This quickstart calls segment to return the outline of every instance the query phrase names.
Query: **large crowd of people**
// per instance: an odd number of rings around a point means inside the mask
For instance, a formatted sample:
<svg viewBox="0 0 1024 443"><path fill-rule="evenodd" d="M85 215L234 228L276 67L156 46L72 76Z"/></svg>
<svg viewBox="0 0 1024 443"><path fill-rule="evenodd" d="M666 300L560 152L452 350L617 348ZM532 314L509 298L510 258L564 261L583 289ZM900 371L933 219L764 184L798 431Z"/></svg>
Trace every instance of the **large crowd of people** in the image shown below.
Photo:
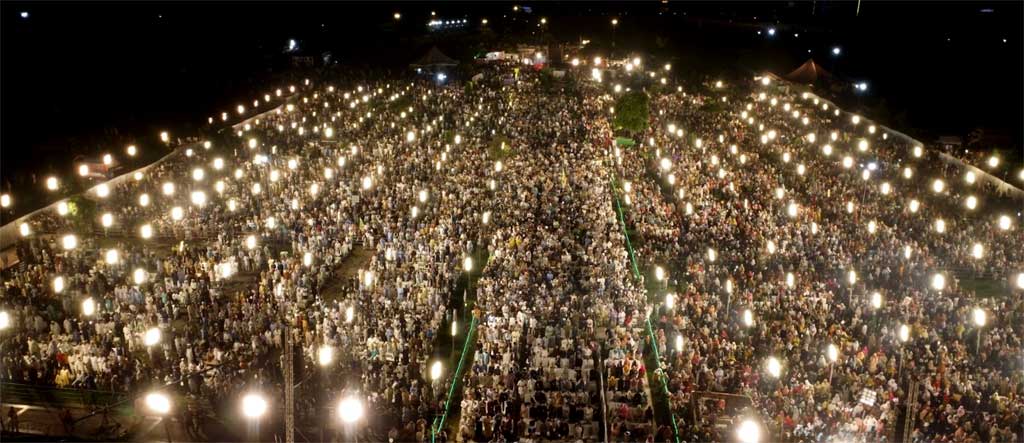
<svg viewBox="0 0 1024 443"><path fill-rule="evenodd" d="M653 434L653 422L642 358L644 342L641 323L645 313L643 292L634 287L628 273L623 238L611 206L608 170L603 163L611 135L596 103L577 93L551 93L528 81L517 85L518 91L496 109L515 123L506 129L517 152L495 176L500 191L495 194L495 207L501 213L488 243L492 257L479 282L478 309L482 318L473 368L467 373L458 436L463 441L594 441L607 437L616 441L644 440ZM618 406L606 412L602 395L614 395L607 404ZM601 428L602 416L608 416L608 430Z"/></svg>
<svg viewBox="0 0 1024 443"><path fill-rule="evenodd" d="M635 135L637 147L614 144L612 83L566 80L553 85L536 73L496 63L473 85L450 87L432 81L344 79L304 83L287 94L267 94L256 101L268 110L202 142L180 147L165 161L31 218L15 247L21 263L4 271L0 306L5 316L1 378L8 382L135 393L164 389L208 405L207 411L235 410L240 395L255 392L279 398L286 378L286 349L295 349L298 415L316 422L344 396L364 401L368 426L397 441L488 441L670 441L730 440L737 423L754 418L775 441L884 440L894 435L900 415L913 412L911 433L917 441L1020 441L1024 408L1023 303L1018 294L1024 254L1019 202L1002 197L928 151L814 97L769 84L652 88L650 128ZM463 374L432 374L456 340L444 336L472 337ZM979 276L1007 282L1013 296L980 298L959 279ZM456 381L459 401L452 428L434 426ZM653 408L667 387L667 415L677 422L665 424ZM191 423L202 417L191 407L181 418ZM463 295L455 291L462 277L470 288Z"/></svg>
<svg viewBox="0 0 1024 443"><path fill-rule="evenodd" d="M439 335L453 319L450 295L465 258L477 244L484 206L483 153L477 150L485 133L472 123L480 101L456 88L437 88L428 82L347 82L337 85L305 86L276 110L245 122L212 142L179 148L180 155L149 169L69 210L43 214L27 223L32 233L17 244L21 265L5 272L2 305L10 324L5 333L4 380L40 385L139 392L182 381L187 395L211 401L213 410L227 409L244 392L281 393L283 352L289 338L309 368L326 363L320 383L300 383L299 403L316 407L296 409L310 412L327 406L321 399L351 393L363 397L375 423L395 427L402 440L423 440L445 391L426 374ZM348 260L360 251L370 258L356 271ZM95 204L95 221L82 216L88 203ZM327 385L331 396L316 392ZM105 216L113 226L101 228Z"/></svg>
<svg viewBox="0 0 1024 443"><path fill-rule="evenodd" d="M840 437L848 441L880 441L893 437L902 408L912 404L914 441L1019 441L1024 411L1020 325L1024 319L1024 305L1017 295L1024 254L1019 202L999 198L958 167L945 164L924 148L839 110L811 95L758 84L758 88L703 86L703 93L672 92L652 99L652 123L643 150L618 150L619 174L631 183L622 192L632 201L628 217L638 231L642 267L662 266L668 280L656 316L662 362L682 438L688 442L731 438L741 420L758 417L773 439L808 442ZM995 278L1005 295L981 297L959 284L959 278ZM725 104L722 112L706 111ZM734 394L733 398L708 393Z"/></svg>

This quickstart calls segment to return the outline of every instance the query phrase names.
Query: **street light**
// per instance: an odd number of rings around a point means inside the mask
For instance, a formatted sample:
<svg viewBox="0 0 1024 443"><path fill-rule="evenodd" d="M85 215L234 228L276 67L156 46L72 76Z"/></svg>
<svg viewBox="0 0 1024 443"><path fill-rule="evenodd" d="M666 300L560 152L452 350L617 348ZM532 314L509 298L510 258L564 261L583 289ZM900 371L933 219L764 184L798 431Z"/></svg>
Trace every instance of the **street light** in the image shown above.
<svg viewBox="0 0 1024 443"><path fill-rule="evenodd" d="M141 268L136 268L133 273L133 280L136 285L140 285L146 282L148 276L146 271Z"/></svg>
<svg viewBox="0 0 1024 443"><path fill-rule="evenodd" d="M748 419L742 422L736 431L737 438L742 443L760 443L761 433L760 428L754 420Z"/></svg>
<svg viewBox="0 0 1024 443"><path fill-rule="evenodd" d="M882 295L878 292L874 292L871 296L871 304L874 309L879 309L882 305Z"/></svg>
<svg viewBox="0 0 1024 443"><path fill-rule="evenodd" d="M109 265L115 264L119 262L119 251L116 249L108 249L105 254L105 262Z"/></svg>
<svg viewBox="0 0 1024 443"><path fill-rule="evenodd" d="M145 404L148 410L154 414L163 416L169 413L171 408L171 402L167 396L158 392L154 392L146 395L144 399Z"/></svg>
<svg viewBox="0 0 1024 443"><path fill-rule="evenodd" d="M902 324L899 329L898 333L898 337L901 342L905 342L909 341L910 335L910 329L908 325Z"/></svg>
<svg viewBox="0 0 1024 443"><path fill-rule="evenodd" d="M946 283L944 275L940 274L941 273L937 273L932 276L931 282L931 286L934 290L938 291L942 291L945 287Z"/></svg>
<svg viewBox="0 0 1024 443"><path fill-rule="evenodd" d="M268 407L267 402L261 394L251 393L244 396L242 400L242 411L244 416L251 419L257 419L264 415Z"/></svg>
<svg viewBox="0 0 1024 443"><path fill-rule="evenodd" d="M430 370L430 377L432 381L437 381L441 377L442 371L442 364L440 360L437 360L432 363Z"/></svg>
<svg viewBox="0 0 1024 443"><path fill-rule="evenodd" d="M63 276L58 276L53 279L52 284L54 293L60 293L64 290L65 286L65 282Z"/></svg>
<svg viewBox="0 0 1024 443"><path fill-rule="evenodd" d="M147 330L144 334L143 340L146 347L153 346L159 343L161 339L161 333L159 328L154 327Z"/></svg>
<svg viewBox="0 0 1024 443"><path fill-rule="evenodd" d="M0 330L4 330L10 327L11 320L10 315L7 311L0 311Z"/></svg>
<svg viewBox="0 0 1024 443"><path fill-rule="evenodd" d="M139 237L142 237L143 241L153 237L153 225L147 223L139 227Z"/></svg>
<svg viewBox="0 0 1024 443"><path fill-rule="evenodd" d="M976 243L972 246L971 253L972 257L976 259L981 259L984 254L984 246L980 243Z"/></svg>
<svg viewBox="0 0 1024 443"><path fill-rule="evenodd" d="M833 47L831 53L832 51L833 56L838 56L840 55L842 51L840 47L836 46L834 47Z"/></svg>
<svg viewBox="0 0 1024 443"><path fill-rule="evenodd" d="M333 360L333 348L326 345L322 345L318 350L318 361L321 366L326 366L330 364Z"/></svg>
<svg viewBox="0 0 1024 443"><path fill-rule="evenodd" d="M773 356L768 358L767 363L767 372L774 378L778 378L781 374L782 367L780 361L775 357Z"/></svg>
<svg viewBox="0 0 1024 443"><path fill-rule="evenodd" d="M364 285L368 288L372 287L372 286L374 282L374 276L372 271L367 270L364 274Z"/></svg>
<svg viewBox="0 0 1024 443"><path fill-rule="evenodd" d="M1001 215L998 220L998 224L1000 229L1005 231L1011 229L1012 221L1009 216Z"/></svg>
<svg viewBox="0 0 1024 443"><path fill-rule="evenodd" d="M984 327L987 322L987 314L983 309L979 308L974 308L972 314L972 318L975 325L979 327Z"/></svg>
<svg viewBox="0 0 1024 443"><path fill-rule="evenodd" d="M359 399L350 396L345 398L339 403L338 414L343 423L350 424L360 420L364 414L364 407L362 403Z"/></svg>
<svg viewBox="0 0 1024 443"><path fill-rule="evenodd" d="M980 343L982 331L987 322L987 313L983 309L979 308L974 308L972 312L972 317L973 323L979 328L976 332L976 346L975 350L976 354L980 353Z"/></svg>
<svg viewBox="0 0 1024 443"><path fill-rule="evenodd" d="M473 261L471 257L465 257L463 261L463 267L466 272L470 272L473 268Z"/></svg>
<svg viewBox="0 0 1024 443"><path fill-rule="evenodd" d="M82 312L84 316L92 316L95 312L96 306L95 302L93 298L89 297L82 302Z"/></svg>

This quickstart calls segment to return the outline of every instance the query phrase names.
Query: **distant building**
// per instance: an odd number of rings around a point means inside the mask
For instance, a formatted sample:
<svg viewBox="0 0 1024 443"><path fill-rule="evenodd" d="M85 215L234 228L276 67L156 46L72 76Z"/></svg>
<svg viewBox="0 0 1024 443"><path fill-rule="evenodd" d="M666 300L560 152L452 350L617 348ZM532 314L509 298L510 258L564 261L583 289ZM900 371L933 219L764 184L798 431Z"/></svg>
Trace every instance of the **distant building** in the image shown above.
<svg viewBox="0 0 1024 443"><path fill-rule="evenodd" d="M290 63L292 67L313 67L317 65L317 62L315 57L307 55L293 55L290 59Z"/></svg>
<svg viewBox="0 0 1024 443"><path fill-rule="evenodd" d="M936 143L944 149L949 150L957 150L961 148L963 144L962 138L958 136L946 135L938 137Z"/></svg>

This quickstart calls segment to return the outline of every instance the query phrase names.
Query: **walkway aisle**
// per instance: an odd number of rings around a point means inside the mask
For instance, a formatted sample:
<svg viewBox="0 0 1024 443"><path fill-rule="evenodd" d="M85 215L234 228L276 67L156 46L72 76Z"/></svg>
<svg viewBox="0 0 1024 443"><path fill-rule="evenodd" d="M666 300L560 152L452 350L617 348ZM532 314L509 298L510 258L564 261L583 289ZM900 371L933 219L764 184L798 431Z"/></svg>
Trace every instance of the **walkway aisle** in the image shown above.
<svg viewBox="0 0 1024 443"><path fill-rule="evenodd" d="M488 441L501 433L511 439L601 440L600 392L594 338L595 295L603 290L600 272L610 258L606 253L606 230L594 229L596 195L591 194L604 180L598 169L599 150L588 140L580 100L565 94L546 92L530 81L523 82L503 104L516 156L495 169L497 207L504 208L490 243L492 258L479 281L478 303L481 320L477 330L477 351L466 379L459 440Z"/></svg>

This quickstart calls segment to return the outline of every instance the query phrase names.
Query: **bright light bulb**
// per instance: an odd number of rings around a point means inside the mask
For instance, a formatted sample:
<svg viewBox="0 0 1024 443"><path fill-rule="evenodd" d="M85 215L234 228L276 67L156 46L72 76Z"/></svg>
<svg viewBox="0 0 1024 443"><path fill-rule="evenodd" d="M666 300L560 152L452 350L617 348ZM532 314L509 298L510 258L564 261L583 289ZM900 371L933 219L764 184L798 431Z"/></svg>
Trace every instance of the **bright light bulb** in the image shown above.
<svg viewBox="0 0 1024 443"><path fill-rule="evenodd" d="M266 400L260 394L248 394L242 398L242 413L248 418L253 419L258 418L265 414L268 408Z"/></svg>
<svg viewBox="0 0 1024 443"><path fill-rule="evenodd" d="M333 360L334 353L332 347L325 345L319 348L317 353L318 361L321 366L326 366L330 364Z"/></svg>
<svg viewBox="0 0 1024 443"><path fill-rule="evenodd" d="M769 357L767 361L767 370L768 374L774 378L778 378L781 374L782 369L781 362L775 357Z"/></svg>
<svg viewBox="0 0 1024 443"><path fill-rule="evenodd" d="M981 259L984 254L984 246L980 243L973 243L971 250L971 256L976 259Z"/></svg>
<svg viewBox="0 0 1024 443"><path fill-rule="evenodd" d="M62 237L62 243L63 249L68 250L72 250L76 248L78 244L78 241L76 236L72 234L69 234Z"/></svg>
<svg viewBox="0 0 1024 443"><path fill-rule="evenodd" d="M352 397L348 397L341 401L338 407L338 412L339 416L344 423L349 424L359 421L365 413L363 403L357 399Z"/></svg>
<svg viewBox="0 0 1024 443"><path fill-rule="evenodd" d="M1012 221L1010 217L1006 215L1001 215L998 219L998 225L1000 229L1005 231L1010 229L1012 226Z"/></svg>

